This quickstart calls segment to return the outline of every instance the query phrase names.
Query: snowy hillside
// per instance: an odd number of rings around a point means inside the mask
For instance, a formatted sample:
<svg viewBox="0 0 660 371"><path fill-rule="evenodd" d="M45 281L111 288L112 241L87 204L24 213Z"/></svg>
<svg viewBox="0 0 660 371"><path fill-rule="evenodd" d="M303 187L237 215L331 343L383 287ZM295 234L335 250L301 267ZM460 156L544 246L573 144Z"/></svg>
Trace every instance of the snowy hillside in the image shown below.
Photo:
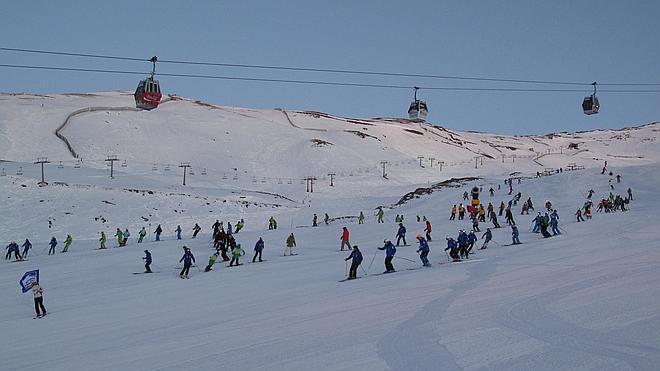
<svg viewBox="0 0 660 371"><path fill-rule="evenodd" d="M0 94L0 242L32 240L34 248L27 262L7 262L0 267L2 370L152 370L347 370L557 370L580 369L615 370L655 370L660 362L660 285L660 251L655 240L657 221L651 217L660 206L660 149L657 123L629 129L519 137L456 131L400 119L348 119L321 113L224 107L173 97L151 112L133 110L131 93L48 95ZM562 234L545 240L529 228L535 212L520 216L520 203L513 208L523 244L514 246L503 216L488 248L459 263L447 262L445 235L456 237L458 230L472 228L469 220L448 221L449 211L472 186L482 187L481 202L506 203L512 198L503 180L514 176L513 191L532 198L537 212L548 199L559 211ZM219 260L210 272L202 272L213 250L210 229L215 220L234 223L242 217L247 226L235 236L246 252L240 267L229 267ZM591 221L576 223L574 214L592 188L595 202L613 193L625 196L629 186L635 194L627 212L595 213ZM33 320L32 294L21 294L17 281L30 269L39 269L49 316ZM395 239L397 214L403 214L409 246L399 248L393 262L399 272L383 276L383 239ZM347 252L339 252L341 227L350 228L352 244L360 245L364 258L357 280L344 282ZM433 267L421 269L414 236L425 228L415 217L427 217L433 225L430 259ZM190 247L197 260L188 280L178 278L183 245ZM264 263L251 263L254 244L260 236L265 240ZM112 235L117 228L131 230L128 246L119 248ZM296 234L298 256L282 256L288 234ZM152 251L154 274L142 274L144 250ZM41 168L33 162L44 155L50 162L45 167L46 186L40 187ZM190 162L193 172L183 187L181 162ZM61 241L54 256L46 255L51 235ZM97 250L100 231L107 233L109 250ZM68 253L59 253L67 233L75 238ZM377 206L385 206L385 223L377 224L374 215ZM146 243L136 244L137 231L144 226L149 232ZM163 241L155 242L152 233L158 223L164 228ZM104 159L116 154L113 180ZM314 192L306 192L305 177L316 177ZM267 219L275 216L280 228L268 231ZM190 231L196 222L203 230L194 240ZM173 236L178 224L184 229L182 241ZM600 171L604 163L621 181ZM364 225L356 221L361 210L368 217ZM311 227L313 213L318 214L320 227ZM55 133L58 129L78 158ZM463 177L477 177L470 181L444 181ZM381 161L386 161L387 178L383 178ZM322 222L325 212L333 219L326 225ZM337 173L330 187L329 172Z"/></svg>

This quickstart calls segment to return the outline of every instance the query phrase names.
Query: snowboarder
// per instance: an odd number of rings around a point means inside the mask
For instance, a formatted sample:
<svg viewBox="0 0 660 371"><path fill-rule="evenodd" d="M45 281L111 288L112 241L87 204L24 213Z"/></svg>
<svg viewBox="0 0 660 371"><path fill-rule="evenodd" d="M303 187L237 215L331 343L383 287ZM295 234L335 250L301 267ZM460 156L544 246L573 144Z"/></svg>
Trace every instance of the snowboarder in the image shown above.
<svg viewBox="0 0 660 371"><path fill-rule="evenodd" d="M68 234L64 242L64 247L62 251L60 252L64 253L69 251L68 250L73 241L72 236L69 234Z"/></svg>
<svg viewBox="0 0 660 371"><path fill-rule="evenodd" d="M183 245L184 253L184 254L178 263L183 262L184 266L180 273L180 278L188 278L189 270L192 265L192 264L196 262L194 257L191 251L188 247L184 246Z"/></svg>
<svg viewBox="0 0 660 371"><path fill-rule="evenodd" d="M396 235L397 239L396 247L400 245L400 241L403 240L404 247L406 244L407 246L406 238L405 240L406 229L401 222L400 224L399 222L399 227Z"/></svg>
<svg viewBox="0 0 660 371"><path fill-rule="evenodd" d="M284 256L288 255L287 254L287 248L289 252L289 255L296 255L298 254L294 253L293 248L296 247L296 241L293 233L291 233L287 238L286 242L286 246L284 250Z"/></svg>
<svg viewBox="0 0 660 371"><path fill-rule="evenodd" d="M145 272L143 273L152 273L150 266L152 262L152 257L151 253L147 250L144 250L145 255L146 256L142 258L145 262Z"/></svg>
<svg viewBox="0 0 660 371"><path fill-rule="evenodd" d="M432 239L430 234L432 230L432 227L430 221L427 220L426 222L426 226L424 230L426 233L426 239L428 242L432 242Z"/></svg>
<svg viewBox="0 0 660 371"><path fill-rule="evenodd" d="M142 243L144 238L145 237L147 233L145 229L145 227L141 227L143 228L139 231L138 239L138 243Z"/></svg>
<svg viewBox="0 0 660 371"><path fill-rule="evenodd" d="M52 237L49 243L50 247L48 253L48 255L55 255L55 248L58 243L54 235Z"/></svg>
<svg viewBox="0 0 660 371"><path fill-rule="evenodd" d="M387 239L383 241L385 246L377 248L380 250L385 250L386 255L385 260L385 265L386 271L383 273L388 273L395 272L395 270L392 263L393 257L395 256L396 252L396 248L392 243L392 242Z"/></svg>
<svg viewBox="0 0 660 371"><path fill-rule="evenodd" d="M155 228L154 234L156 235L155 240L156 241L160 241L160 236L162 233L162 228L160 224L159 223L156 229Z"/></svg>
<svg viewBox="0 0 660 371"><path fill-rule="evenodd" d="M204 271L207 272L211 271L212 269L212 267L215 263L219 254L220 253L216 252L209 257L209 261L207 266L205 267Z"/></svg>
<svg viewBox="0 0 660 371"><path fill-rule="evenodd" d="M245 251L243 250L242 249L240 244L237 244L236 246L232 248L231 252L232 254L232 258L230 262L230 267L234 265L234 262L236 266L240 265L239 260L240 256L245 255Z"/></svg>
<svg viewBox="0 0 660 371"><path fill-rule="evenodd" d="M7 251L5 258L7 260L11 259L11 254L14 253L16 261L22 260L22 258L20 255L19 249L19 245L15 241L11 241L6 247Z"/></svg>
<svg viewBox="0 0 660 371"><path fill-rule="evenodd" d="M182 230L180 225L177 225L177 228L175 229L177 240L181 240L181 234Z"/></svg>
<svg viewBox="0 0 660 371"><path fill-rule="evenodd" d="M22 256L24 260L28 255L30 250L32 247L32 243L26 238L25 242L21 245L23 248Z"/></svg>
<svg viewBox="0 0 660 371"><path fill-rule="evenodd" d="M482 235L482 239L486 239L485 240L481 248L482 249L486 249L488 245L488 244L492 239L492 233L489 227L488 229L487 227L487 231Z"/></svg>
<svg viewBox="0 0 660 371"><path fill-rule="evenodd" d="M427 242L421 234L417 234L416 238L419 242L419 247L416 253L420 253L420 258L422 262L424 267L430 267L431 265L427 257L430 251L429 246Z"/></svg>
<svg viewBox="0 0 660 371"><path fill-rule="evenodd" d="M340 239L341 240L340 251L344 251L344 246L346 246L346 250L349 251L351 250L351 246L349 240L349 230L344 225L343 230Z"/></svg>
<svg viewBox="0 0 660 371"><path fill-rule="evenodd" d="M360 224L364 224L365 217L362 210L361 212L360 210L360 213L358 217L358 223Z"/></svg>
<svg viewBox="0 0 660 371"><path fill-rule="evenodd" d="M519 231L516 225L514 223L512 226L511 224L512 234L512 238L513 244L521 244L520 240L519 239Z"/></svg>
<svg viewBox="0 0 660 371"><path fill-rule="evenodd" d="M130 234L127 227L123 233L123 246L126 246L128 239L130 235Z"/></svg>
<svg viewBox="0 0 660 371"><path fill-rule="evenodd" d="M192 238L196 238L197 234L201 231L201 228L196 222L195 225L193 228L193 233Z"/></svg>
<svg viewBox="0 0 660 371"><path fill-rule="evenodd" d="M104 232L105 231L101 231L101 236L99 240L100 244L100 249L106 249L106 245L107 238Z"/></svg>
<svg viewBox="0 0 660 371"><path fill-rule="evenodd" d="M313 221L312 225L313 227L317 227L318 226L317 223L317 215L315 212L313 215Z"/></svg>
<svg viewBox="0 0 660 371"><path fill-rule="evenodd" d="M382 208L383 207L378 207L378 210L376 215L378 219L377 218L377 223L384 223L383 216L384 218L384 212Z"/></svg>
<svg viewBox="0 0 660 371"><path fill-rule="evenodd" d="M41 318L47 315L46 309L43 303L43 294L44 290L43 290L38 281L32 285L32 290L34 298L35 310L36 314L34 318Z"/></svg>
<svg viewBox="0 0 660 371"><path fill-rule="evenodd" d="M123 234L119 227L118 229L117 227L115 235L117 237L118 245L119 247L123 246Z"/></svg>
<svg viewBox="0 0 660 371"><path fill-rule="evenodd" d="M253 258L252 261L254 263L258 256L259 262L262 262L262 252L264 248L264 242L262 238L260 237L258 241L256 243L254 249L255 253Z"/></svg>
<svg viewBox="0 0 660 371"><path fill-rule="evenodd" d="M349 275L347 279L355 279L357 274L357 269L358 267L361 263L363 259L362 253L360 251L357 245L354 245L352 253L344 260L347 261L352 258L352 263L349 271Z"/></svg>
<svg viewBox="0 0 660 371"><path fill-rule="evenodd" d="M459 246L455 240L451 237L446 237L447 243L447 248L445 248L445 251L449 250L449 254L453 260L454 262L459 261L461 260L459 256Z"/></svg>

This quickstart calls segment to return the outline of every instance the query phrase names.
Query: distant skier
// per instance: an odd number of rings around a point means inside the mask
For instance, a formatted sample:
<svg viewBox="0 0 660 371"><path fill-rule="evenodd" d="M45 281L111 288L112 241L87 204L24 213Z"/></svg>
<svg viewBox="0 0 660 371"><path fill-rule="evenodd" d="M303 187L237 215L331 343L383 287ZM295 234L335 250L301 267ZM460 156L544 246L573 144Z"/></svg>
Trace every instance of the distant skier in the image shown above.
<svg viewBox="0 0 660 371"><path fill-rule="evenodd" d="M459 220L463 220L465 215L465 208L462 203L460 204L459 205L459 210L458 208L459 214Z"/></svg>
<svg viewBox="0 0 660 371"><path fill-rule="evenodd" d="M196 222L195 225L193 228L193 233L192 238L196 238L197 234L201 231L201 228Z"/></svg>
<svg viewBox="0 0 660 371"><path fill-rule="evenodd" d="M26 259L32 247L32 243L26 238L25 242L21 245L23 248L23 250L22 255L23 259Z"/></svg>
<svg viewBox="0 0 660 371"><path fill-rule="evenodd" d="M177 228L175 229L177 240L181 240L181 235L182 229L180 225L177 225Z"/></svg>
<svg viewBox="0 0 660 371"><path fill-rule="evenodd" d="M511 225L515 225L515 222L513 218L512 212L510 207L509 206L506 210L505 216L507 223Z"/></svg>
<svg viewBox="0 0 660 371"><path fill-rule="evenodd" d="M215 263L219 254L218 252L214 252L209 258L208 264L203 271L208 272L212 270L212 267Z"/></svg>
<svg viewBox="0 0 660 371"><path fill-rule="evenodd" d="M459 234L457 239L458 247L458 253L461 258L469 258L468 248L469 244L469 238L466 232L460 229Z"/></svg>
<svg viewBox="0 0 660 371"><path fill-rule="evenodd" d="M396 247L400 245L400 241L403 240L404 247L406 244L407 246L406 238L405 240L406 229L402 223L399 223L399 227L396 235L397 239Z"/></svg>
<svg viewBox="0 0 660 371"><path fill-rule="evenodd" d="M478 238L477 237L474 232L475 231L470 231L468 235L468 247L467 251L469 255L470 254L472 249Z"/></svg>
<svg viewBox="0 0 660 371"><path fill-rule="evenodd" d="M561 233L558 227L558 222L559 218L558 214L556 210L554 210L550 216L550 224L553 235L557 235Z"/></svg>
<svg viewBox="0 0 660 371"><path fill-rule="evenodd" d="M144 238L145 237L147 233L145 229L145 227L141 227L143 228L139 231L138 238L138 243L142 243Z"/></svg>
<svg viewBox="0 0 660 371"><path fill-rule="evenodd" d="M578 208L575 214L578 222L582 221L583 222L585 221L583 217L582 216L582 212L580 208Z"/></svg>
<svg viewBox="0 0 660 371"><path fill-rule="evenodd" d="M340 247L340 251L344 251L344 246L346 246L347 251L352 249L349 240L349 231L345 225L342 229L342 234L340 237L341 243Z"/></svg>
<svg viewBox="0 0 660 371"><path fill-rule="evenodd" d="M492 187L489 189L489 193L490 197L493 197L494 195L494 190Z"/></svg>
<svg viewBox="0 0 660 371"><path fill-rule="evenodd" d="M519 239L519 231L516 225L514 224L512 225L511 226L512 232L512 236L513 244L521 244L520 240Z"/></svg>
<svg viewBox="0 0 660 371"><path fill-rule="evenodd" d="M541 221L542 215L541 217L541 212L538 212L538 214L532 221L534 224L532 231L532 233L539 233L540 231L541 225Z"/></svg>
<svg viewBox="0 0 660 371"><path fill-rule="evenodd" d="M324 216L324 221L325 225L328 225L330 220L330 218L328 214L326 212Z"/></svg>
<svg viewBox="0 0 660 371"><path fill-rule="evenodd" d="M48 255L55 255L55 247L56 247L58 243L54 235L49 242L50 247L48 253Z"/></svg>
<svg viewBox="0 0 660 371"><path fill-rule="evenodd" d="M454 262L459 261L460 261L459 252L459 246L457 242L451 237L446 238L447 242L447 246L445 249L445 251L449 250L449 254L453 260Z"/></svg>
<svg viewBox="0 0 660 371"><path fill-rule="evenodd" d="M117 239L118 245L119 247L123 246L123 234L119 227L118 229L117 227L115 235Z"/></svg>
<svg viewBox="0 0 660 371"><path fill-rule="evenodd" d="M293 248L296 247L296 241L293 233L291 233L287 238L286 243L286 247L284 250L284 256L288 255L287 254L287 248L289 252L289 255L298 255L294 252Z"/></svg>
<svg viewBox="0 0 660 371"><path fill-rule="evenodd" d="M73 241L72 236L69 234L68 234L64 242L64 246L62 251L60 252L64 253L67 252Z"/></svg>
<svg viewBox="0 0 660 371"><path fill-rule="evenodd" d="M490 229L491 228L487 228L486 232L482 235L482 239L484 239L484 242L481 248L482 250L487 248L488 244L492 239L492 233Z"/></svg>
<svg viewBox="0 0 660 371"><path fill-rule="evenodd" d="M393 266L392 261L396 253L396 248L392 243L392 242L386 239L385 241L384 239L384 246L377 249L381 250L385 250L386 255L385 260L385 265L386 271L383 273L390 273L395 271L394 267Z"/></svg>
<svg viewBox="0 0 660 371"><path fill-rule="evenodd" d="M10 260L11 258L11 254L14 253L15 259L17 261L22 260L22 258L20 255L19 249L19 245L14 241L12 241L6 246L7 252L5 256L5 260Z"/></svg>
<svg viewBox="0 0 660 371"><path fill-rule="evenodd" d="M226 234L228 235L232 235L234 232L232 226L230 222L227 223L227 227Z"/></svg>
<svg viewBox="0 0 660 371"><path fill-rule="evenodd" d="M160 241L160 236L162 233L162 228L160 224L158 224L158 225L154 232L155 236L155 241Z"/></svg>
<svg viewBox="0 0 660 371"><path fill-rule="evenodd" d="M245 255L245 253L240 244L238 244L234 247L233 247L231 252L232 254L232 258L230 262L230 267L234 265L234 262L236 266L242 265L239 262L239 260L240 256Z"/></svg>
<svg viewBox="0 0 660 371"><path fill-rule="evenodd" d="M478 217L474 216L472 218L472 231L475 232L480 232L479 225Z"/></svg>
<svg viewBox="0 0 660 371"><path fill-rule="evenodd" d="M358 223L360 224L364 224L365 217L362 210L361 212L360 210L360 213L358 217Z"/></svg>
<svg viewBox="0 0 660 371"><path fill-rule="evenodd" d="M466 190L463 194L463 200L468 200L468 193Z"/></svg>
<svg viewBox="0 0 660 371"><path fill-rule="evenodd" d="M361 263L363 259L362 253L360 251L357 245L354 245L352 253L344 260L347 261L351 258L352 262L349 272L349 275L347 279L353 279L357 278L357 269L358 267Z"/></svg>
<svg viewBox="0 0 660 371"><path fill-rule="evenodd" d="M382 208L383 207L378 207L378 211L376 215L377 217L377 223L384 223L384 212Z"/></svg>
<svg viewBox="0 0 660 371"><path fill-rule="evenodd" d="M312 225L313 227L317 227L318 226L317 222L317 218L318 218L316 213L314 213L313 216L313 221Z"/></svg>
<svg viewBox="0 0 660 371"><path fill-rule="evenodd" d="M260 237L258 241L256 243L254 249L255 253L253 258L252 261L254 263L258 257L259 262L262 262L262 252L264 248L264 242L262 238Z"/></svg>
<svg viewBox="0 0 660 371"><path fill-rule="evenodd" d="M32 290L34 299L35 309L36 314L34 318L41 318L47 315L46 309L43 303L43 296L44 290L40 285L38 281L32 285Z"/></svg>
<svg viewBox="0 0 660 371"><path fill-rule="evenodd" d="M99 240L100 244L100 248L98 249L106 249L106 244L107 238L104 232L105 231L101 231L101 236Z"/></svg>
<svg viewBox="0 0 660 371"><path fill-rule="evenodd" d="M426 233L426 239L428 242L432 242L431 234L430 234L432 231L432 227L430 221L427 220L426 222L426 226L424 230Z"/></svg>
<svg viewBox="0 0 660 371"><path fill-rule="evenodd" d="M127 227L123 233L123 246L126 246L127 244L128 239L130 236L130 234L128 229Z"/></svg>
<svg viewBox="0 0 660 371"><path fill-rule="evenodd" d="M188 278L189 270L193 263L195 263L195 259L191 251L188 247L184 246L183 245L184 253L184 254L178 263L183 262L184 266L180 273L180 278Z"/></svg>
<svg viewBox="0 0 660 371"><path fill-rule="evenodd" d="M499 211L498 215L501 216L502 216L505 209L505 205L503 201L501 201L501 203L499 207Z"/></svg>
<svg viewBox="0 0 660 371"><path fill-rule="evenodd" d="M551 237L550 233L548 232L549 220L550 219L547 213L545 213L545 215L541 217L540 224L541 233L543 237L543 238L547 238Z"/></svg>
<svg viewBox="0 0 660 371"><path fill-rule="evenodd" d="M143 273L152 273L150 266L152 262L152 257L151 253L147 250L144 250L145 255L146 256L142 258L145 262L145 272Z"/></svg>
<svg viewBox="0 0 660 371"><path fill-rule="evenodd" d="M454 204L452 208L451 207L451 212L449 220L455 220L457 209L456 205Z"/></svg>
<svg viewBox="0 0 660 371"><path fill-rule="evenodd" d="M633 196L631 188L629 187L627 190L628 195L628 199L631 201L633 200Z"/></svg>
<svg viewBox="0 0 660 371"><path fill-rule="evenodd" d="M420 253L420 258L422 262L424 267L430 267L431 265L427 257L430 251L430 250L429 246L427 242L421 234L417 234L416 238L419 242L419 247L416 253Z"/></svg>
<svg viewBox="0 0 660 371"><path fill-rule="evenodd" d="M498 221L496 213L492 213L491 216L491 218L494 228L501 228L501 227Z"/></svg>
<svg viewBox="0 0 660 371"><path fill-rule="evenodd" d="M244 226L244 222L243 218L236 223L236 227L234 233L238 233Z"/></svg>

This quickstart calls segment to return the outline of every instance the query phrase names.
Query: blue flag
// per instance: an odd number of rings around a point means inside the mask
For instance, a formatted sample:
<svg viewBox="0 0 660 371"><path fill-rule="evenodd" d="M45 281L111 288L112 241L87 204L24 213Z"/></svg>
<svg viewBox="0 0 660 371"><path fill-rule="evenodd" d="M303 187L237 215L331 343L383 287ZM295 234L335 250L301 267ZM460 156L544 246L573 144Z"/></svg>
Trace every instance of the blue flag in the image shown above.
<svg viewBox="0 0 660 371"><path fill-rule="evenodd" d="M34 270L26 272L23 276L19 282L21 286L23 294L27 292L31 289L34 284L39 282L39 270L37 269L38 270Z"/></svg>

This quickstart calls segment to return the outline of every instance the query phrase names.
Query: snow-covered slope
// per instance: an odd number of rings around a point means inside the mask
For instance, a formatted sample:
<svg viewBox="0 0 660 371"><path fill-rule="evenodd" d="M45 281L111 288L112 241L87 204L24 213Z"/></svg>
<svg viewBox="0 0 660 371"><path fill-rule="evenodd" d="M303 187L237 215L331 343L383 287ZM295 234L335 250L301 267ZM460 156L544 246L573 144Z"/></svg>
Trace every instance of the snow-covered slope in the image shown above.
<svg viewBox="0 0 660 371"><path fill-rule="evenodd" d="M31 239L35 246L29 260L0 266L0 331L3 341L1 370L142 369L177 370L308 370L312 369L407 370L563 370L567 369L654 370L659 362L660 256L655 237L658 222L651 216L660 206L657 189L660 184L658 123L630 129L533 137L515 137L452 131L395 119L351 120L318 113L255 110L213 106L176 97L152 112L101 110L75 115L61 131L83 160L79 165L54 132L72 112L89 107L131 107L132 97L128 92L78 95L0 95L0 157L5 176L0 176L0 241ZM511 198L502 180L517 171L522 182L514 181L514 191L534 200L537 211L547 199L560 211L563 234L546 240L528 230L533 215L520 215L519 204L514 213L524 245L510 246L510 229L494 229L494 243L467 262L447 264L444 237L470 227L470 221L447 221L450 207L463 201L462 193L474 186L483 186L482 200L496 205ZM211 273L200 272L212 251L209 228L216 219L234 222L243 217L247 228L236 235L250 259L257 238L265 238L264 262L229 268L218 262ZM432 268L406 270L419 267L415 246L399 248L394 263L399 272L382 276L384 254L375 249L396 233L395 214L404 214L410 244L424 226L415 219L424 215L433 223ZM576 224L573 214L592 188L596 199L625 192L631 186L635 197L626 213L596 213L591 221ZM20 293L18 282L24 271L39 268L49 317L32 321L32 296ZM345 252L338 252L342 225L351 229L351 242L360 246L365 259L357 281L337 282L345 276ZM179 279L176 268L184 244L190 247L198 260L189 280ZM135 244L138 229L144 226L151 233L157 224L163 224L164 241ZM583 165L587 169L534 178L536 172L571 164ZM128 227L132 235L126 248L115 248L114 229ZM139 274L145 247L154 255L154 275ZM298 238L297 256L281 256L289 232ZM47 186L39 188L40 168L33 163L41 155L54 162L45 166ZM474 181L424 189L451 177L480 176ZM180 161L191 163L195 172L182 187ZM119 156L113 180L103 160L109 155ZM55 257L45 254L51 235L61 240ZM99 231L108 233L110 250L97 250ZM386 205L386 224L375 223L374 208ZM74 242L68 254L59 253L65 234L72 234ZM307 193L301 177L317 176L313 193ZM621 182L599 172L605 161ZM204 228L196 240L189 237L195 222ZM277 230L266 229L270 215L280 222ZM367 224L359 225L354 217L362 210L367 216ZM183 241L173 238L177 224L184 229ZM317 213L322 226L310 228L312 214ZM397 205L402 196L417 189L416 196ZM387 160L388 180L381 177L382 160ZM328 226L321 222L326 211L334 219ZM474 169L476 153L488 156ZM430 168L429 156L446 164ZM332 188L326 174L337 172ZM492 186L496 193L491 199L485 191ZM421 168L417 156L426 156Z"/></svg>

